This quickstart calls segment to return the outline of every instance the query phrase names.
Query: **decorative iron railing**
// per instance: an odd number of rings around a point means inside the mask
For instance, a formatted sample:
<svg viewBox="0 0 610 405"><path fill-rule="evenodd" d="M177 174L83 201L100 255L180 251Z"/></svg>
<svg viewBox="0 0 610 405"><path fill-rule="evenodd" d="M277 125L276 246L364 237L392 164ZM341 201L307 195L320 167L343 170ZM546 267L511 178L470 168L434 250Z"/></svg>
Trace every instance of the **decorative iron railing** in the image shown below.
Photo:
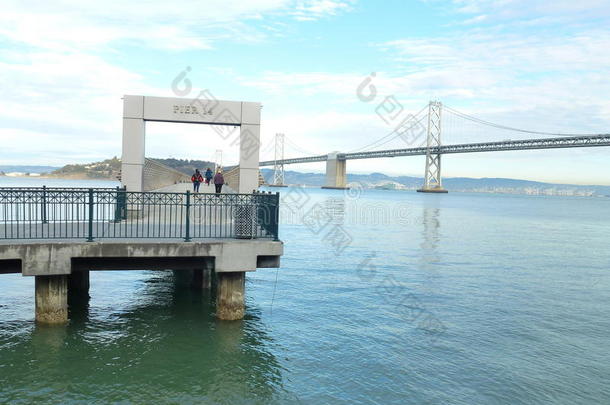
<svg viewBox="0 0 610 405"><path fill-rule="evenodd" d="M102 239L182 239L186 241L205 238L262 238L278 240L279 193L231 194L129 192L122 188L111 189L45 188L0 188L0 239L84 239L91 241Z"/></svg>

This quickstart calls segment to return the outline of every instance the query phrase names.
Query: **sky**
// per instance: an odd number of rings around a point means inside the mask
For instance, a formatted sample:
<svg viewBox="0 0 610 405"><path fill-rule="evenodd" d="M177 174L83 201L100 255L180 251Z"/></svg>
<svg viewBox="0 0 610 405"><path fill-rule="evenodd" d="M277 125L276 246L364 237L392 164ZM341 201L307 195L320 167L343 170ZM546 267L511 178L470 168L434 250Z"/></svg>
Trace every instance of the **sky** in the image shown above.
<svg viewBox="0 0 610 405"><path fill-rule="evenodd" d="M610 133L610 5L607 0L554 1L498 0L270 0L142 1L55 1L3 0L0 18L0 165L27 164L56 165L90 162L121 155L122 95L129 94L175 97L174 87L188 78L193 88L186 98L205 90L222 100L257 101L262 103L261 160L273 159L275 133L286 135L285 157L358 150L394 132L399 118L417 114L432 100L443 102L442 142L446 144L528 138L533 135L494 130L456 117L446 107L489 121L524 129L564 134ZM610 147L596 148L443 155L443 176L502 177L580 184L610 184ZM146 156L213 160L217 149L222 149L224 165L237 162L237 148L219 137L208 125L146 123ZM423 157L347 161L347 172L423 176ZM390 138L380 149L419 146L411 137ZM321 172L324 163L288 166L289 170ZM368 97L369 84L375 88L374 97Z"/></svg>

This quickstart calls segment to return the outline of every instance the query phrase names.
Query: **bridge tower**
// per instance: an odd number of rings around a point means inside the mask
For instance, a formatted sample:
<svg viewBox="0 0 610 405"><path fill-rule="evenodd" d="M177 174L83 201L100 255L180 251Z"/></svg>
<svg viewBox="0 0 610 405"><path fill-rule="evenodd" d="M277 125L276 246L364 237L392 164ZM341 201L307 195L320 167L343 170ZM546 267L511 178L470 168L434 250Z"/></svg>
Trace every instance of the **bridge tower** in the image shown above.
<svg viewBox="0 0 610 405"><path fill-rule="evenodd" d="M214 173L216 173L220 167L221 170L222 168L222 150L220 149L216 149L215 154L215 159L214 163L215 163Z"/></svg>
<svg viewBox="0 0 610 405"><path fill-rule="evenodd" d="M274 165L273 182L269 186L278 187L286 187L284 183L285 180L284 175L284 164L280 161L283 161L284 157L284 139L285 135L282 133L277 133L275 136L275 146Z"/></svg>
<svg viewBox="0 0 610 405"><path fill-rule="evenodd" d="M429 104L427 142L427 149L424 184L422 188L417 190L418 192L439 193L447 193L448 191L442 188L441 167L441 154L436 152L441 145L442 119L442 103L437 101L431 101Z"/></svg>

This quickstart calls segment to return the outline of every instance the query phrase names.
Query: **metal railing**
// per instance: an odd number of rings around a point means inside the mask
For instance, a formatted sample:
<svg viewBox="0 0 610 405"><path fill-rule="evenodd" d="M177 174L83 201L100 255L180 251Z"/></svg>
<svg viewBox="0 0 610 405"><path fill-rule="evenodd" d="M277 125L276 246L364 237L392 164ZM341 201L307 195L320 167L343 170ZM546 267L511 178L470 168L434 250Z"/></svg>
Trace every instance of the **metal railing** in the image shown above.
<svg viewBox="0 0 610 405"><path fill-rule="evenodd" d="M102 239L182 239L186 241L207 238L262 238L278 240L279 194L264 193L246 194L225 194L141 192L129 192L122 188L111 189L45 188L0 188L0 239L84 239L91 241Z"/></svg>

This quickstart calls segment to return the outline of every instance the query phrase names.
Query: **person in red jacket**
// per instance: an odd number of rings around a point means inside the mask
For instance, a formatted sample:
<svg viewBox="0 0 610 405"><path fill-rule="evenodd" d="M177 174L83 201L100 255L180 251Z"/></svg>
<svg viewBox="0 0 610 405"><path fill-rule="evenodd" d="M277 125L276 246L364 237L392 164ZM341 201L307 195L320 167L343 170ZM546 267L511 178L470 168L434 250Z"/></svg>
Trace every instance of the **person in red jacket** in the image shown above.
<svg viewBox="0 0 610 405"><path fill-rule="evenodd" d="M199 170L197 169L196 169L194 174L192 175L191 180L193 184L193 191L196 193L200 192L199 191L200 183L203 182L203 178Z"/></svg>

